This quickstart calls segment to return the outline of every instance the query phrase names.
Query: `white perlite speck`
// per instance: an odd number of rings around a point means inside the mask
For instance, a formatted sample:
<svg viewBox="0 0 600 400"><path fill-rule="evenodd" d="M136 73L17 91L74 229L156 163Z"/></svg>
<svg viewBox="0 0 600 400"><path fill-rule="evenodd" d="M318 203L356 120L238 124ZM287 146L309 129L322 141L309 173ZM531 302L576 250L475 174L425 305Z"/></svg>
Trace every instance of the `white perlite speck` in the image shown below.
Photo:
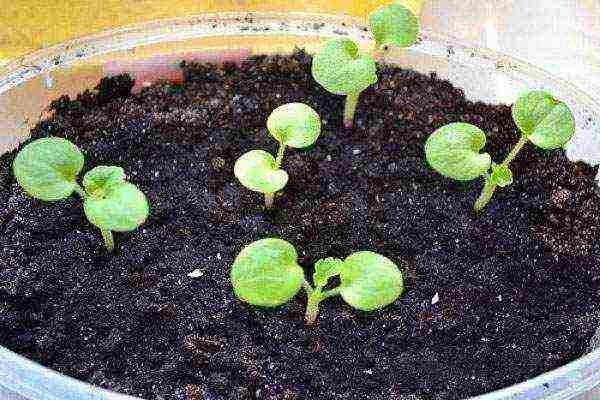
<svg viewBox="0 0 600 400"><path fill-rule="evenodd" d="M195 270L187 274L188 277L193 278L198 278L202 276L203 276L204 273L199 269L195 269Z"/></svg>

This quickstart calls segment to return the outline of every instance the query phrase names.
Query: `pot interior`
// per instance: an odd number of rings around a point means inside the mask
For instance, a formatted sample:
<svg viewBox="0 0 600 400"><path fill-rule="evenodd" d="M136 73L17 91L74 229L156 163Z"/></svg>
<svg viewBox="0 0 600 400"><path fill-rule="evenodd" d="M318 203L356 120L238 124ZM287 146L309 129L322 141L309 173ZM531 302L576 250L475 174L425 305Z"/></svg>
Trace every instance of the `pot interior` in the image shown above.
<svg viewBox="0 0 600 400"><path fill-rule="evenodd" d="M372 46L371 36L361 21L353 18L323 15L264 13L227 13L204 15L180 19L154 22L97 34L65 43L30 54L0 69L0 154L15 148L43 115L51 101L65 94L73 96L95 86L104 75L119 72L131 72L140 85L158 78L177 78L179 61L192 59L214 61L226 59L234 61L254 54L290 54L296 46L313 53L326 37L351 37L365 50ZM570 106L575 115L577 129L575 137L565 150L571 161L582 161L595 165L600 164L600 103L570 85L533 66L506 55L460 43L451 38L423 32L419 43L407 50L391 51L381 61L411 68L424 73L433 72L463 89L469 99L493 103L511 103L525 89L547 89ZM7 392L20 394L24 398L105 398L119 399L127 397L102 391L47 370L0 347L0 384ZM559 399L585 392L600 381L600 328L589 345L589 354L566 366L522 384L480 397L481 400L521 398L534 399ZM35 389L46 385L57 397L39 397ZM68 393L72 397L58 397Z"/></svg>

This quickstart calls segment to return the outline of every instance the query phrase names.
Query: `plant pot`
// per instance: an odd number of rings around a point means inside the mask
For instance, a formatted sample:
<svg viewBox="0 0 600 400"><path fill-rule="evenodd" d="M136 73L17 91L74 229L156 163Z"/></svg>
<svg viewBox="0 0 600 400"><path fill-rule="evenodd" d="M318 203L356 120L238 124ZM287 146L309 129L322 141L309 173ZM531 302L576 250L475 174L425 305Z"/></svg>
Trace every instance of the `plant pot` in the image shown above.
<svg viewBox="0 0 600 400"><path fill-rule="evenodd" d="M186 58L223 58L223 54L233 59L251 54L290 53L295 46L314 52L324 37L338 36L354 38L364 49L370 46L370 37L358 21L350 18L321 15L261 13L230 13L209 15L151 23L99 34L65 43L27 56L7 66L0 76L0 122L2 129L0 151L4 152L14 147L29 135L29 130L40 118L50 101L64 94L75 95L94 85L106 74L122 68L129 70L141 81L155 78L157 69L168 78L176 78L177 61ZM488 102L512 102L521 90L543 88L549 90L568 104L574 112L578 129L574 139L566 151L572 160L598 163L600 156L593 145L599 134L597 123L600 104L570 85L518 60L484 49L469 47L449 38L424 33L419 44L408 50L387 55L385 62L397 63L425 73L435 71L441 77L464 89L467 97ZM0 396L10 399L125 399L129 397L105 391L48 370L5 349L0 347ZM579 396L593 396L592 388L600 382L600 350L597 343L590 343L589 354L565 366L515 386L477 397L481 400L520 399L573 399Z"/></svg>

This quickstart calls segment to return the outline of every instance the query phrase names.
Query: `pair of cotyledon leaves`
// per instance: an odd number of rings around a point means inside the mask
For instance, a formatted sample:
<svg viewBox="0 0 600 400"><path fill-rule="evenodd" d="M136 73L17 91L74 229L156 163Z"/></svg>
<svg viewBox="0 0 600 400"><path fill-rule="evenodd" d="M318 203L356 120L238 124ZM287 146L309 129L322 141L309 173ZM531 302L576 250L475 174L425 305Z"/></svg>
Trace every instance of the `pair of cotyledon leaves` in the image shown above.
<svg viewBox="0 0 600 400"><path fill-rule="evenodd" d="M55 201L66 198L78 189L77 177L84 167L84 156L76 146L67 140L55 137L50 137L37 140L25 146L17 155L13 163L13 171L19 185L30 195L44 201ZM91 223L101 229L119 232L132 231L147 219L149 208L145 195L134 185L126 181L125 173L122 168L113 166L99 166L84 174L83 185L86 195L84 199L84 212Z"/></svg>
<svg viewBox="0 0 600 400"><path fill-rule="evenodd" d="M267 121L267 130L281 145L296 148L303 148L312 145L317 139L321 131L321 122L318 113L306 104L300 103L288 103L277 108L272 112ZM269 153L263 150L252 150L242 155L236 162L234 166L234 174L243 185L251 190L267 194L274 193L284 188L289 178L287 172L279 168L274 157Z"/></svg>
<svg viewBox="0 0 600 400"><path fill-rule="evenodd" d="M235 259L230 275L235 293L239 298L253 305L269 307L274 307L285 303L298 293L304 281L304 272L297 262L297 254L295 248L289 243L281 239L270 238L257 241L245 247ZM363 251L352 254L344 260L328 258L315 263L314 284L318 287L325 286L329 278L339 275L341 283L338 290L343 299L354 308L365 311L371 311L388 305L400 295L403 289L402 274L391 260L374 252Z"/></svg>
<svg viewBox="0 0 600 400"><path fill-rule="evenodd" d="M490 155L479 151L485 146L486 138L485 133L480 129L470 124L464 123L453 123L444 126L435 131L428 139L425 146L426 157L432 167L446 177L462 181L471 180L483 175L491 168L490 178L492 183L502 187L512 184L512 173L507 166L492 163ZM512 108L512 116L523 137L535 145L543 149L555 149L564 147L572 137L575 131L575 123L573 115L567 106L546 92L540 91L532 91L519 97Z"/></svg>
<svg viewBox="0 0 600 400"><path fill-rule="evenodd" d="M313 60L312 71L314 79L330 92L338 94L359 93L377 81L375 60L368 56L360 56L356 43L347 39L337 39L327 42ZM310 146L315 142L320 132L320 120L318 115L312 108L300 103L291 103L278 108L269 117L267 126L270 133L282 145L298 148ZM388 46L406 47L416 42L419 29L419 19L405 7L395 3L376 10L368 17L375 39L377 48ZM251 190L267 194L272 194L284 188L290 178L285 170L280 169L275 158L264 150L252 150L239 157L234 167L234 174L243 185Z"/></svg>
<svg viewBox="0 0 600 400"><path fill-rule="evenodd" d="M312 73L316 81L331 93L343 95L360 93L372 84L377 83L376 64L372 57L359 54L358 46L350 39L341 39L329 40L313 58ZM378 49L386 47L408 47L416 42L419 29L419 19L409 10L403 6L395 3L376 10L369 17L369 21L375 40L375 44Z"/></svg>

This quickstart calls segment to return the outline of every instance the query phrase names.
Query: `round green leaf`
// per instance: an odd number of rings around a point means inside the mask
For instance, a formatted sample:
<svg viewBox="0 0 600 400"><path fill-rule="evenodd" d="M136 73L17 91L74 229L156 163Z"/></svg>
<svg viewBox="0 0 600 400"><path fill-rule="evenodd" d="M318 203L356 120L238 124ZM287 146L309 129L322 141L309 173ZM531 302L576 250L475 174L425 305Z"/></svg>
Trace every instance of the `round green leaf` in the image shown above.
<svg viewBox="0 0 600 400"><path fill-rule="evenodd" d="M124 170L120 167L112 166L98 166L85 174L83 181L83 185L87 193L92 195L115 183L121 183L125 181L126 177Z"/></svg>
<svg viewBox="0 0 600 400"><path fill-rule="evenodd" d="M312 72L314 79L328 91L335 94L345 95L349 93L359 93L377 81L376 66L375 62L370 56L360 56L357 45L352 41L348 39L335 39L326 43L313 58L312 67Z"/></svg>
<svg viewBox="0 0 600 400"><path fill-rule="evenodd" d="M84 211L89 221L94 225L101 229L119 232L123 232L135 230L139 226L147 219L149 212L149 208L147 200L144 194L133 184L125 182L111 184L106 186L87 197L84 202Z"/></svg>
<svg viewBox="0 0 600 400"><path fill-rule="evenodd" d="M76 179L83 167L84 157L80 150L73 144L67 140L61 138L49 137L34 141L23 147L13 161L13 171L19 185L30 195L43 201L56 201L70 196L77 186Z"/></svg>
<svg viewBox="0 0 600 400"><path fill-rule="evenodd" d="M548 93L541 91L532 91L519 97L512 107L512 113L514 121L523 134L534 144L539 147L545 149L555 149L564 147L571 139L575 132L575 120L570 110L567 105L559 101Z"/></svg>
<svg viewBox="0 0 600 400"><path fill-rule="evenodd" d="M269 238L256 241L245 247L238 255L235 260L230 273L230 277L236 296L244 301L257 306L274 307L285 303L298 292L304 281L303 269L297 263L297 254L292 244L277 238Z"/></svg>
<svg viewBox="0 0 600 400"><path fill-rule="evenodd" d="M407 8L399 4L394 3L380 8L370 14L369 19L376 43L377 49L386 46L408 47L417 41L417 35L420 29L419 19Z"/></svg>
<svg viewBox="0 0 600 400"><path fill-rule="evenodd" d="M283 170L275 168L275 158L267 152L262 150L252 150L239 157L234 166L234 174L242 184L247 188L254 191L267 194L274 193L284 188L288 181L288 174Z"/></svg>
<svg viewBox="0 0 600 400"><path fill-rule="evenodd" d="M426 157L431 167L443 175L450 178L463 181L471 180L483 175L490 168L491 162L491 157L486 153L482 154L478 152L484 147L486 138L484 132L475 126L465 123L451 123L440 128L428 137L425 146Z"/></svg>
<svg viewBox="0 0 600 400"><path fill-rule="evenodd" d="M491 183L501 187L505 187L511 185L513 182L513 176L511 170L506 166L499 164L492 163L492 171L489 177Z"/></svg>
<svg viewBox="0 0 600 400"><path fill-rule="evenodd" d="M267 128L270 134L278 141L288 146L296 148L303 148L312 145L317 139L321 131L321 122L318 113L308 105L301 103L288 103L277 108L272 112L267 121Z"/></svg>
<svg viewBox="0 0 600 400"><path fill-rule="evenodd" d="M369 311L384 307L396 300L403 290L403 280L402 275L395 264L387 258L374 252L363 251L354 253L345 259L340 274L341 283L340 294L347 303L359 310Z"/></svg>

